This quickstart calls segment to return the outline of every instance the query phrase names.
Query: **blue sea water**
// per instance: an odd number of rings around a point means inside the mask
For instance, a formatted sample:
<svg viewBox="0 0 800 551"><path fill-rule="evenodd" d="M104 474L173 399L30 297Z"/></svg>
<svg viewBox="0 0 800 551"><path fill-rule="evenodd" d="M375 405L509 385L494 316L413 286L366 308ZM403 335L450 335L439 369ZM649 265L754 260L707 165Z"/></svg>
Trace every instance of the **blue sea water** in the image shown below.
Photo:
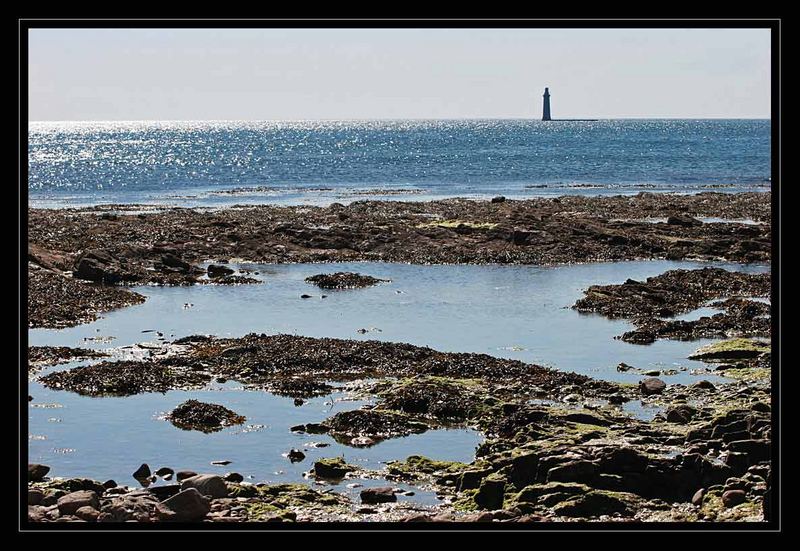
<svg viewBox="0 0 800 551"><path fill-rule="evenodd" d="M374 197L413 200L458 196L483 197L499 194L514 197L569 194L636 193L640 191L673 191L677 192L767 190L770 184L770 120L602 120L585 122L518 120L403 121L144 122L33 122L29 128L29 198L31 206L52 207L110 203L149 203L188 206L222 206L235 203L322 204Z"/></svg>

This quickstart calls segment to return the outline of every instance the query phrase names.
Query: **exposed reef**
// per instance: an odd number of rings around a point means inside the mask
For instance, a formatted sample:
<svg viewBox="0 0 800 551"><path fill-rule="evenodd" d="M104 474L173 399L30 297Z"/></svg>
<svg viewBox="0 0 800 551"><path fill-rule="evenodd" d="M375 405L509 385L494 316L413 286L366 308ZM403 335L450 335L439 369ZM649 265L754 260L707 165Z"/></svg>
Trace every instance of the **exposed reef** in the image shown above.
<svg viewBox="0 0 800 551"><path fill-rule="evenodd" d="M724 338L734 336L769 336L771 328L771 305L751 299L755 297L769 298L771 287L770 274L750 274L709 267L695 270L671 270L642 282L629 279L622 284L590 286L585 292L585 297L577 301L573 307L582 312L599 313L610 318L628 318L636 325L636 329L624 333L620 339L636 344L649 344L660 338L687 340L706 338ZM679 320L669 319L707 305L723 311L693 320Z"/></svg>
<svg viewBox="0 0 800 551"><path fill-rule="evenodd" d="M33 269L44 268L51 276L30 276L28 315L32 327L55 327L91 321L98 312L143 300L122 290L108 291L109 286L124 284L186 285L206 282L236 284L257 282L256 278L235 274L207 278L208 271L198 265L208 259L240 259L265 263L356 261L381 261L418 263L543 264L644 259L688 259L769 262L771 252L770 193L727 194L710 192L693 195L639 193L635 196L595 197L567 196L556 198L496 202L455 199L426 202L364 201L319 207L244 206L220 210L171 208L132 213L131 208L99 207L51 210L28 209L29 262ZM764 224L685 222L684 215L756 220ZM79 279L96 283L97 287L77 287ZM640 218L663 217L668 221L654 224ZM72 280L52 271L72 273Z"/></svg>

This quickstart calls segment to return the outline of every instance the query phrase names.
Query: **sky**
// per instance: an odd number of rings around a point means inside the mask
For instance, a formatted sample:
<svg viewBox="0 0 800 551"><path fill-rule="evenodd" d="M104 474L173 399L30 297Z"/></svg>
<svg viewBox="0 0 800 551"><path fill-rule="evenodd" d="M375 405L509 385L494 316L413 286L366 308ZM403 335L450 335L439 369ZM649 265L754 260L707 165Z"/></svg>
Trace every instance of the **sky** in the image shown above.
<svg viewBox="0 0 800 551"><path fill-rule="evenodd" d="M764 29L33 29L29 31L29 121L102 120L231 120L541 118L543 88L550 87L552 118L770 118L770 30Z"/></svg>

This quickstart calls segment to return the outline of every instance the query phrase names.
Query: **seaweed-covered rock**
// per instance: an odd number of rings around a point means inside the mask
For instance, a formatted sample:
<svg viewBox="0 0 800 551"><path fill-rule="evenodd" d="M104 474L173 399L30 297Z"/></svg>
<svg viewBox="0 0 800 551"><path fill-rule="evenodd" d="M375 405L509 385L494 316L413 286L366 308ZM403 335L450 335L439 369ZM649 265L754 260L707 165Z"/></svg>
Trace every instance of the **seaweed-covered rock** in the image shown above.
<svg viewBox="0 0 800 551"><path fill-rule="evenodd" d="M688 424L694 417L698 413L697 409L685 404L681 404L667 409L666 414L666 420L671 423L684 424Z"/></svg>
<svg viewBox="0 0 800 551"><path fill-rule="evenodd" d="M474 497L475 504L482 509L495 510L502 508L507 480L501 475L494 474L483 479L477 492Z"/></svg>
<svg viewBox="0 0 800 551"><path fill-rule="evenodd" d="M445 381L433 378L414 379L404 384L395 386L385 393L385 398L381 404L381 408L401 411L407 413L429 415L441 420L464 420L470 418L477 412L479 401L472 394L467 386L453 381Z"/></svg>
<svg viewBox="0 0 800 551"><path fill-rule="evenodd" d="M699 349L689 356L690 359L709 361L724 361L756 358L765 353L770 352L770 344L767 342L750 339L739 338L710 344Z"/></svg>
<svg viewBox="0 0 800 551"><path fill-rule="evenodd" d="M121 361L119 362L104 362L96 365L82 366L73 369L51 373L41 378L41 382L50 388L71 390L80 394L95 396L127 396L147 392L166 392L175 386L177 382L175 374L172 370L161 364L151 361ZM195 379L201 376L195 375Z"/></svg>
<svg viewBox="0 0 800 551"><path fill-rule="evenodd" d="M92 284L64 276L58 273L40 269L28 271L28 322L30 327L64 328L94 321L100 313L135 304L145 302L145 296L126 289Z"/></svg>
<svg viewBox="0 0 800 551"><path fill-rule="evenodd" d="M355 437L368 437L375 440L380 440L424 432L429 428L426 424L412 420L408 415L382 410L372 409L370 410L357 410L341 412L326 420L325 424L329 429L329 434L338 440L348 442Z"/></svg>
<svg viewBox="0 0 800 551"><path fill-rule="evenodd" d="M581 312L597 312L611 318L628 318L637 326L617 338L635 344L649 344L659 339L693 340L703 338L725 338L731 336L769 336L771 329L769 305L741 297L769 296L771 282L769 274L751 274L729 271L719 268L705 268L696 270L671 270L642 282L630 279L619 285L597 285L587 288L585 297L577 301L573 307ZM670 319L678 314L688 312L705 305L709 300L729 297L715 302L713 306L724 311L691 320Z"/></svg>
<svg viewBox="0 0 800 551"><path fill-rule="evenodd" d="M225 427L244 423L245 417L240 415L229 409L217 404L206 403L195 400L188 400L175 408L167 417L176 427L186 430L196 430L208 433L221 430Z"/></svg>
<svg viewBox="0 0 800 551"><path fill-rule="evenodd" d="M30 346L28 350L29 371L41 367L60 364L76 360L103 357L109 355L100 351L82 348L41 346Z"/></svg>
<svg viewBox="0 0 800 551"><path fill-rule="evenodd" d="M643 282L630 279L621 284L591 286L585 291L586 296L578 300L573 307L579 311L600 313L611 318L625 318L634 319L644 316L672 317L677 314L694 310L710 300L727 296L768 296L771 288L770 274L751 274L708 267L695 270L671 270L657 276L648 278Z"/></svg>
<svg viewBox="0 0 800 551"><path fill-rule="evenodd" d="M330 274L319 274L312 276L306 278L306 282L314 284L323 289L346 289L370 287L382 282L387 282L388 280L376 278L371 276L350 272L337 272Z"/></svg>
<svg viewBox="0 0 800 551"><path fill-rule="evenodd" d="M597 490L580 494L555 506L553 511L559 515L569 517L581 517L588 518L614 514L616 513L625 515L630 513L629 505L629 501L623 498L621 494Z"/></svg>
<svg viewBox="0 0 800 551"><path fill-rule="evenodd" d="M317 477L327 479L336 479L343 478L347 473L355 471L356 467L348 464L341 458L329 458L321 459L315 462L313 468L313 474Z"/></svg>
<svg viewBox="0 0 800 551"><path fill-rule="evenodd" d="M324 382L305 377L290 377L269 382L269 388L271 392L278 395L304 399L308 398L328 395L335 390L333 386Z"/></svg>

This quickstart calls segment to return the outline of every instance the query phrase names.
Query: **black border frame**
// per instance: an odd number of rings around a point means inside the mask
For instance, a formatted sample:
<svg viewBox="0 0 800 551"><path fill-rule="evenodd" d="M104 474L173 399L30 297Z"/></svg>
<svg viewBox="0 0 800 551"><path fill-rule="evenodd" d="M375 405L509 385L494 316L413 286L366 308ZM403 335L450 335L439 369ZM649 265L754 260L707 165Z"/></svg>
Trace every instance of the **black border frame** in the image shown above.
<svg viewBox="0 0 800 551"><path fill-rule="evenodd" d="M464 531L631 532L674 531L697 532L743 532L778 533L782 532L780 407L781 403L781 314L780 289L782 176L781 153L781 19L773 17L752 19L696 18L573 18L274 18L268 19L216 18L18 18L18 118L19 140L18 193L19 277L18 281L19 347L18 353L19 379L18 414L19 422L19 513L17 530L22 533L41 532L135 532L278 531L282 532L351 531ZM27 387L28 338L27 308L28 146L28 30L45 28L429 28L756 28L769 29L771 33L771 58L772 256L771 261L772 303L772 519L762 523L732 523L710 522L682 523L585 522L567 523L404 523L386 522L364 523L306 523L289 526L276 523L167 523L142 524L122 523L75 524L59 523L30 523L27 518Z"/></svg>

